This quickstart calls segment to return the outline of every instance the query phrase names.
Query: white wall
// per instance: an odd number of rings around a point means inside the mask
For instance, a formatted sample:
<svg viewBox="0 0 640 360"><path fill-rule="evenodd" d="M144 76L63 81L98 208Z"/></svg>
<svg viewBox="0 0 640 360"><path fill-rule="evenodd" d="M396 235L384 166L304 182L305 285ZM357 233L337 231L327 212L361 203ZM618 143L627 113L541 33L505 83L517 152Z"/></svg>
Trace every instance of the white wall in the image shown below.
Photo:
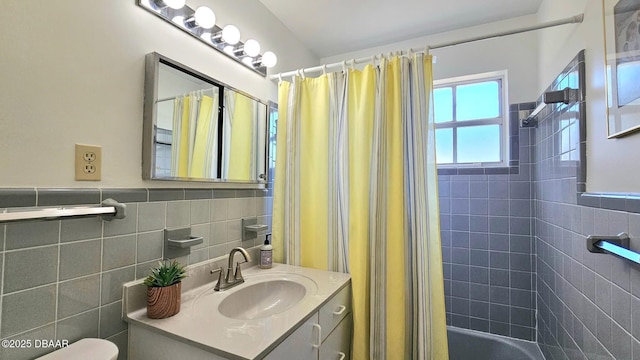
<svg viewBox="0 0 640 360"><path fill-rule="evenodd" d="M0 187L202 187L202 183L143 181L141 177L141 157L144 69L144 55L155 51L230 85L265 100L277 100L277 90L274 83L247 69L136 5L136 0L106 1L68 0L62 1L20 0L3 0L0 15L0 150ZM319 61L258 1L220 0L188 0L190 7L207 4L216 12L219 24L235 23L240 29L244 40L251 36L259 40L265 49L273 50L279 57L279 65L272 70L277 71L316 65ZM103 146L103 179L99 182L75 182L74 177L74 146L77 142Z"/></svg>
<svg viewBox="0 0 640 360"><path fill-rule="evenodd" d="M434 76L436 80L446 78L499 70L508 70L509 90L509 103L515 103L535 101L539 94L537 87L538 48L536 32L530 32L476 42L445 48L432 50L432 54L437 55L437 62L434 66ZM454 41L485 34L489 34L534 24L538 21L535 15L530 15L473 27L407 40L401 42L350 53L343 54L322 59L322 63L331 63L349 59L369 56L412 48L421 48L428 44L432 45L450 41Z"/></svg>
<svg viewBox="0 0 640 360"><path fill-rule="evenodd" d="M629 192L640 193L640 183L637 179L640 175L640 164L637 153L640 148L640 135L636 134L620 139L607 139L605 63L602 4L602 0L544 0L538 12L540 21L547 21L575 15L584 12L585 18L583 24L558 27L539 32L540 51L539 56L539 72L538 93L541 93L580 50L585 49L587 122L587 192Z"/></svg>

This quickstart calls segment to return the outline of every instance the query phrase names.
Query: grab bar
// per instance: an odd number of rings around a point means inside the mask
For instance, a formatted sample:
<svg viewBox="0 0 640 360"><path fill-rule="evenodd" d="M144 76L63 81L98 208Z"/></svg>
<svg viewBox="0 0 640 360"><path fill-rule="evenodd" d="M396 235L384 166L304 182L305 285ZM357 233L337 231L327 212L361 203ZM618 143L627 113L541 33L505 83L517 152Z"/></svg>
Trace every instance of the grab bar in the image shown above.
<svg viewBox="0 0 640 360"><path fill-rule="evenodd" d="M628 235L624 232L614 236L599 236L591 235L587 237L587 248L589 252L596 253L608 253L633 262L640 265L640 254L629 249L630 239Z"/></svg>
<svg viewBox="0 0 640 360"><path fill-rule="evenodd" d="M92 216L98 216L103 220L109 221L113 219L123 219L126 215L126 205L118 202L112 199L106 199L102 202L100 207L86 207L64 208L50 208L37 210L5 213L0 213L0 224L6 223L35 220L56 220L62 218L72 218Z"/></svg>

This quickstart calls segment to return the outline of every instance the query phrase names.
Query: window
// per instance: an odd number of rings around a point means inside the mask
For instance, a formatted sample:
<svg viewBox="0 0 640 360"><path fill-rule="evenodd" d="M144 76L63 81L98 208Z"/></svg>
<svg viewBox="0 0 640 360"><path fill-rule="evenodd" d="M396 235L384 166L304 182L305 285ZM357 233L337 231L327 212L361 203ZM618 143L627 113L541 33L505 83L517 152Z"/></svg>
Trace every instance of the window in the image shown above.
<svg viewBox="0 0 640 360"><path fill-rule="evenodd" d="M506 90L507 78L506 71L502 71L434 81L434 110L436 129L436 150L438 166L508 166L508 126L506 106Z"/></svg>

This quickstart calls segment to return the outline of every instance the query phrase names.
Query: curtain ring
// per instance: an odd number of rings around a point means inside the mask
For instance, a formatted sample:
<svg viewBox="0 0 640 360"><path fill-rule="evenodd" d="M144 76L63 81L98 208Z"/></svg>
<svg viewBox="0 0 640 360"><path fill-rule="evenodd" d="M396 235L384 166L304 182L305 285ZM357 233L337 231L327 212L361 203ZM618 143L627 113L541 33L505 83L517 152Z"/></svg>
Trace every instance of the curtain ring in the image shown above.
<svg viewBox="0 0 640 360"><path fill-rule="evenodd" d="M355 70L355 59L351 59L350 64L351 70Z"/></svg>
<svg viewBox="0 0 640 360"><path fill-rule="evenodd" d="M341 65L342 65L343 71L346 75L347 71L347 65L346 60L343 60Z"/></svg>
<svg viewBox="0 0 640 360"><path fill-rule="evenodd" d="M425 55L428 55L426 56L430 55L430 47L431 46L427 45L425 47Z"/></svg>
<svg viewBox="0 0 640 360"><path fill-rule="evenodd" d="M323 75L326 75L327 73L327 66L328 65L324 64L323 63L322 68Z"/></svg>
<svg viewBox="0 0 640 360"><path fill-rule="evenodd" d="M280 84L283 80L282 77L282 73L278 73L278 78Z"/></svg>
<svg viewBox="0 0 640 360"><path fill-rule="evenodd" d="M305 72L304 74L304 69L300 69L299 72L300 70L300 76L301 76L303 80L306 79Z"/></svg>

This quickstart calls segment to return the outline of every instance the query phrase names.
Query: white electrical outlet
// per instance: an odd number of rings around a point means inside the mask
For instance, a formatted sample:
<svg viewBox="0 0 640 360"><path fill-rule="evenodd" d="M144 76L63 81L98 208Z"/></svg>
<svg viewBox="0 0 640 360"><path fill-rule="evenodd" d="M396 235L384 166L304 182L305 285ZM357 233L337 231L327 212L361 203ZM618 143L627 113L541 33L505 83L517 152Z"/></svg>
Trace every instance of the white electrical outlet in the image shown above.
<svg viewBox="0 0 640 360"><path fill-rule="evenodd" d="M88 145L76 144L75 147L75 179L78 181L97 181L101 180L101 147Z"/></svg>
<svg viewBox="0 0 640 360"><path fill-rule="evenodd" d="M90 151L88 152L83 152L83 159L87 162L94 162L96 159L96 155L94 152Z"/></svg>

